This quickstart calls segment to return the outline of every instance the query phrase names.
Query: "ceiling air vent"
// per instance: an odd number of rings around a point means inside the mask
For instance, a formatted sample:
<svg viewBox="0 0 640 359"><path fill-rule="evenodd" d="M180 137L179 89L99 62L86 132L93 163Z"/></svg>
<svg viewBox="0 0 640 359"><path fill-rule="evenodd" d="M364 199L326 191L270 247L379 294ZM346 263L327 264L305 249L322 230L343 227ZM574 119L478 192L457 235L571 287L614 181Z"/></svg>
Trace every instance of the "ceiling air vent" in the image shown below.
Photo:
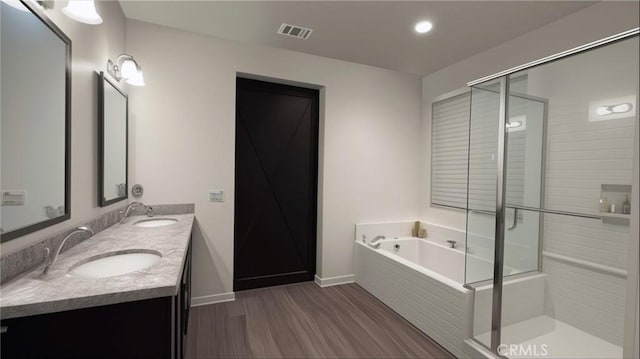
<svg viewBox="0 0 640 359"><path fill-rule="evenodd" d="M283 35L307 40L308 36L309 37L313 30L308 28L282 23L282 24L276 33Z"/></svg>

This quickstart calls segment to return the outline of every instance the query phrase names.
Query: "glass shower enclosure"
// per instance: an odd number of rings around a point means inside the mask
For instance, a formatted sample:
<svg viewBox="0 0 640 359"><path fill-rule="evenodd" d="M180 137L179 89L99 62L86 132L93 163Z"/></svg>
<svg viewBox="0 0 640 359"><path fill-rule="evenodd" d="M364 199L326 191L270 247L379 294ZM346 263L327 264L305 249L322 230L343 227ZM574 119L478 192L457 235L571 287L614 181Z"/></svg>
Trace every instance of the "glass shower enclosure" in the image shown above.
<svg viewBox="0 0 640 359"><path fill-rule="evenodd" d="M466 287L474 290L474 316L473 339L496 354L507 357L619 358L623 356L624 327L627 316L626 295L628 262L639 259L629 254L630 232L630 221L637 221L638 213L629 213L627 205L633 189L632 163L639 160L633 148L638 133L638 28L624 33L470 83L471 91L467 200Z"/></svg>

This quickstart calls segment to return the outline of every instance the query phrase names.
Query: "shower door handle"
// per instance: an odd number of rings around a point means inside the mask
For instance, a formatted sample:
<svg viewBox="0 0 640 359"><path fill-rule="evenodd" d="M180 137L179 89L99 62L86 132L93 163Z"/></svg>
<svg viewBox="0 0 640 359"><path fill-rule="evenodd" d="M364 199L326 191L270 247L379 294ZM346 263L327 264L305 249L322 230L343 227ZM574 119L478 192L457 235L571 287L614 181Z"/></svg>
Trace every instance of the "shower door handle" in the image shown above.
<svg viewBox="0 0 640 359"><path fill-rule="evenodd" d="M511 231L515 229L517 227L518 223L518 208L514 208L514 217L512 225L507 229L510 231Z"/></svg>

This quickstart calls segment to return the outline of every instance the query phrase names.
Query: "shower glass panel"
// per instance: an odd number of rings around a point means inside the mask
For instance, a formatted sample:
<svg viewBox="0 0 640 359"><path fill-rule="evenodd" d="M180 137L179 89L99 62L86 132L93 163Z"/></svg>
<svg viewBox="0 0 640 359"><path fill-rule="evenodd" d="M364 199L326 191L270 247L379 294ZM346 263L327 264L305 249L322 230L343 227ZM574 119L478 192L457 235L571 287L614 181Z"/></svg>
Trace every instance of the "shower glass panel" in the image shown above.
<svg viewBox="0 0 640 359"><path fill-rule="evenodd" d="M493 294L495 217L498 166L497 162L500 107L500 88L498 82L472 87L469 150L469 175L467 228L466 283L475 285L474 308L474 337L485 345L490 347ZM525 212L520 209L524 205L538 208L542 201L542 172L544 157L544 136L546 103L544 99L526 95L527 79L526 75L510 79L509 109L506 133L508 137L505 175L506 179L505 194L505 239L503 277L539 270L539 258L541 218L537 212ZM510 288L503 295L510 298L515 292Z"/></svg>
<svg viewBox="0 0 640 359"><path fill-rule="evenodd" d="M625 312L628 251L630 239L629 223L637 219L637 215L622 212L633 188L632 168L639 155L634 152L634 137L638 128L639 47L637 28L608 43L552 60L472 86L469 145L468 209L467 220L466 285L475 290L473 339L505 357L602 358L621 358L623 354L624 324L630 318Z"/></svg>
<svg viewBox="0 0 640 359"><path fill-rule="evenodd" d="M533 267L532 257L540 255L541 271L517 283L504 281L502 290L500 343L506 348L535 351L548 357L621 358L625 315L626 274L630 219L621 213L626 190L631 192L634 136L637 126L638 36L509 75L510 89L507 110L511 124L506 127L506 207L504 250L504 273L513 267ZM600 199L608 195L608 202L615 204L615 213L600 213ZM513 223L508 216L516 210L522 218ZM540 251L535 243L542 237ZM519 127L513 122L524 120ZM507 357L518 357L515 352Z"/></svg>
<svg viewBox="0 0 640 359"><path fill-rule="evenodd" d="M524 74L516 74L509 78L509 95L506 128L505 208L505 217L504 276L506 276L539 270L540 256L542 223L540 214L534 211L525 211L521 208L529 207L538 208L542 207L544 191L543 184L543 169L545 153L544 143L545 139L546 110L547 100L527 94L528 76Z"/></svg>
<svg viewBox="0 0 640 359"><path fill-rule="evenodd" d="M497 161L498 119L500 104L499 82L494 82L471 88L471 101L469 141L468 180L467 214L465 283L473 283L493 279L493 266L494 251Z"/></svg>
<svg viewBox="0 0 640 359"><path fill-rule="evenodd" d="M494 264L494 246L496 214L496 181L498 174L497 168L499 115L500 105L500 83L496 81L471 88L471 103L469 141L467 214L465 284L484 285L484 287L476 289L474 297L474 319L473 336L486 346L490 348L493 294L490 286L482 281L491 283L493 278Z"/></svg>

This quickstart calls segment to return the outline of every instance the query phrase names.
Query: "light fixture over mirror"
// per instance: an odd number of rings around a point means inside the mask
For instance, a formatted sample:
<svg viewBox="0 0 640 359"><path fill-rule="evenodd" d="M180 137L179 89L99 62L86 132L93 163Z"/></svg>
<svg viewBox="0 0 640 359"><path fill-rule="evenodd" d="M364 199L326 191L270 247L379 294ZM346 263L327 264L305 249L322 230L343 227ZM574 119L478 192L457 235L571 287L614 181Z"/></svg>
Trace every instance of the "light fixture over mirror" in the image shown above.
<svg viewBox="0 0 640 359"><path fill-rule="evenodd" d="M107 65L107 72L118 82L124 78L128 84L134 86L145 86L145 84L141 67L131 55L125 54L121 54L116 58L115 62L109 59Z"/></svg>
<svg viewBox="0 0 640 359"><path fill-rule="evenodd" d="M63 13L67 16L77 21L88 24L95 25L101 24L103 21L101 17L97 12L95 6L95 2L92 0L70 0L65 8L62 9Z"/></svg>

